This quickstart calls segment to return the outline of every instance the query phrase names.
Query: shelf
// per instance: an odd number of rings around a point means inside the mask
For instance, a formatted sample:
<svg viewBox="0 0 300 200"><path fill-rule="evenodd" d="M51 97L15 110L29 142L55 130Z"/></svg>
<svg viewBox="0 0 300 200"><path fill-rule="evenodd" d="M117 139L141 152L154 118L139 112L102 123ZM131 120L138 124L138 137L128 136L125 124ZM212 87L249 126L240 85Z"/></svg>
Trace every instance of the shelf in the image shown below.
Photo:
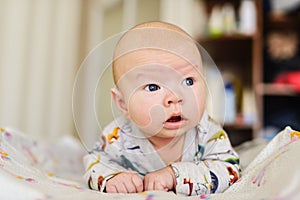
<svg viewBox="0 0 300 200"><path fill-rule="evenodd" d="M298 23L300 22L300 13L295 14L291 15L289 15L281 13L270 13L268 16L268 23L280 24L284 25L288 24L287 25Z"/></svg>
<svg viewBox="0 0 300 200"><path fill-rule="evenodd" d="M276 13L271 13L267 16L265 25L267 30L278 30L282 31L293 30L297 31L299 26L300 20L300 16L299 12L298 14L289 15Z"/></svg>
<svg viewBox="0 0 300 200"><path fill-rule="evenodd" d="M200 38L197 40L201 42L200 43L216 42L225 41L234 41L247 40L251 40L256 37L254 36L256 35L250 35L240 34L236 33L236 34L227 35L223 35L218 37L207 37L202 39Z"/></svg>
<svg viewBox="0 0 300 200"><path fill-rule="evenodd" d="M245 124L241 124L235 123L233 124L226 124L224 125L224 129L229 130L237 130L244 131L242 130L247 131L251 131L253 130L253 126L251 125Z"/></svg>
<svg viewBox="0 0 300 200"><path fill-rule="evenodd" d="M299 92L296 91L293 86L287 84L283 84L265 83L261 83L256 86L256 90L258 94L263 95L283 96L295 96L299 95Z"/></svg>
<svg viewBox="0 0 300 200"><path fill-rule="evenodd" d="M252 125L242 124L234 123L236 124L225 124L223 128L227 133L233 146L237 146L247 141L249 141L253 139L253 127Z"/></svg>

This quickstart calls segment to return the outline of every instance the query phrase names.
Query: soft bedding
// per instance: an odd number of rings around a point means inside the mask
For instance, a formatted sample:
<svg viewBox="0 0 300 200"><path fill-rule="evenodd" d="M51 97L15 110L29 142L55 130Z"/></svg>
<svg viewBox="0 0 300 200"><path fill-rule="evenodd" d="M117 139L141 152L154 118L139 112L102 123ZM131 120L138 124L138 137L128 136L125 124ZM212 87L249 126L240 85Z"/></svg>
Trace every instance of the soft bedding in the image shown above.
<svg viewBox="0 0 300 200"><path fill-rule="evenodd" d="M300 172L299 168L300 164L300 133L293 130L289 127L283 130L271 141L267 144L256 140L251 143L244 144L237 149L241 157L241 164L244 168L241 178L225 192L221 194L215 194L198 197L185 197L176 195L172 192L167 192L151 191L138 194L109 194L101 193L88 189L82 178L84 171L82 164L82 157L86 153L79 141L72 137L68 136L64 137L57 141L37 141L29 138L19 131L9 128L0 128L0 199L33 199L37 200L56 199L104 199L108 200L117 199L141 199L145 200L166 199L273 199L299 199L300 195Z"/></svg>

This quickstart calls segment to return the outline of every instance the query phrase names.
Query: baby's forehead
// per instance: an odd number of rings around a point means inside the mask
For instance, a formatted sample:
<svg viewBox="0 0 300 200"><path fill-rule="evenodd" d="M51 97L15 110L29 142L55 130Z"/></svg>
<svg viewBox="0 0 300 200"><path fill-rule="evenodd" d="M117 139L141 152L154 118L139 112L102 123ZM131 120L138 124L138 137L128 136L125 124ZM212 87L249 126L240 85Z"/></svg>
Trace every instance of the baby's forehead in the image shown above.
<svg viewBox="0 0 300 200"><path fill-rule="evenodd" d="M117 45L115 49L114 56L114 73L119 71L124 72L124 69L118 69L124 67L124 65L133 64L129 62L137 61L141 61L138 59L147 59L148 54L156 53L156 59L152 57L152 62L158 62L162 59L163 60L166 53L176 55L187 62L195 66L199 67L199 70L202 70L202 62L200 53L198 47L195 42L190 36L185 33L170 29L159 27L147 27L145 28L138 28L131 30L124 34ZM138 57L132 56L129 60L123 59L129 55L134 55L139 53L136 52L142 52L142 55ZM115 73L115 79L120 78Z"/></svg>
<svg viewBox="0 0 300 200"><path fill-rule="evenodd" d="M148 63L132 67L127 72L123 74L123 76L130 75L128 76L132 75L130 80L135 80L139 78L144 79L150 78L152 80L158 80L158 77L175 79L181 79L188 76L196 76L200 75L200 72L197 67L189 63L176 60L175 61L171 63L171 62L167 63L161 62Z"/></svg>
<svg viewBox="0 0 300 200"><path fill-rule="evenodd" d="M192 62L184 57L168 51L159 49L141 49L124 55L119 59L119 68L142 68L143 70L147 70L151 69L156 70L165 70L169 69L174 70L181 71L185 69L187 70L191 70L195 68L200 69L201 67L201 60L198 54L196 52Z"/></svg>
<svg viewBox="0 0 300 200"><path fill-rule="evenodd" d="M195 53L193 58L189 60L182 56L169 51L158 49L140 49L135 51L131 52L120 57L115 63L114 70L117 75L118 79L126 74L137 74L135 73L143 74L144 76L148 74L152 76L162 74L167 74L173 72L176 74L180 74L184 76L191 73L201 73L202 66L200 57L198 53Z"/></svg>

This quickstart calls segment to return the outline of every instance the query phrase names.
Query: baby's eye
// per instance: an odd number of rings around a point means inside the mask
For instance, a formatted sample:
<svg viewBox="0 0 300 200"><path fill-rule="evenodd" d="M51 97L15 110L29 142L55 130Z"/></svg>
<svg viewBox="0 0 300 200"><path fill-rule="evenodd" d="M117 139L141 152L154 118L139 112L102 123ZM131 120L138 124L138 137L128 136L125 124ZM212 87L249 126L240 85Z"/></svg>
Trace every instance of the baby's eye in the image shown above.
<svg viewBox="0 0 300 200"><path fill-rule="evenodd" d="M183 83L185 85L190 86L194 84L194 80L191 78L186 78Z"/></svg>
<svg viewBox="0 0 300 200"><path fill-rule="evenodd" d="M151 92L154 91L161 89L160 88L158 85L154 84L150 84L148 85L144 88L144 89Z"/></svg>

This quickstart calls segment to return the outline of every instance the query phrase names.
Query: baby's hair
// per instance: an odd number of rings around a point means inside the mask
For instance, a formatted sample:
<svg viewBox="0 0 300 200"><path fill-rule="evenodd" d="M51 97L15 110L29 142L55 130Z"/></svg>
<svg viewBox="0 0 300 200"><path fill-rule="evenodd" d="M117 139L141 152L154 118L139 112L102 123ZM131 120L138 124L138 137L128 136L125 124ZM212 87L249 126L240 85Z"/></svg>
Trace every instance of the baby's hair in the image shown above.
<svg viewBox="0 0 300 200"><path fill-rule="evenodd" d="M181 28L173 24L165 22L159 21L154 21L150 22L145 22L137 25L130 29L131 30L138 28L163 28L176 31L187 35L188 37L189 35L189 34Z"/></svg>
<svg viewBox="0 0 300 200"><path fill-rule="evenodd" d="M185 31L181 28L173 24L165 22L159 21L152 21L148 22L145 22L137 25L133 27L127 31L122 35L120 39L116 45L114 52L113 61L112 63L113 79L116 85L116 82L117 84L119 78L116 61L120 55L117 52L122 48L120 44L126 40L126 36L127 36L131 33L139 29L141 30L144 29L149 29L154 28L165 30L171 32L169 31L173 31L180 34L177 35L181 35L190 39L191 40L193 40L193 38ZM135 42L137 41L132 41Z"/></svg>

